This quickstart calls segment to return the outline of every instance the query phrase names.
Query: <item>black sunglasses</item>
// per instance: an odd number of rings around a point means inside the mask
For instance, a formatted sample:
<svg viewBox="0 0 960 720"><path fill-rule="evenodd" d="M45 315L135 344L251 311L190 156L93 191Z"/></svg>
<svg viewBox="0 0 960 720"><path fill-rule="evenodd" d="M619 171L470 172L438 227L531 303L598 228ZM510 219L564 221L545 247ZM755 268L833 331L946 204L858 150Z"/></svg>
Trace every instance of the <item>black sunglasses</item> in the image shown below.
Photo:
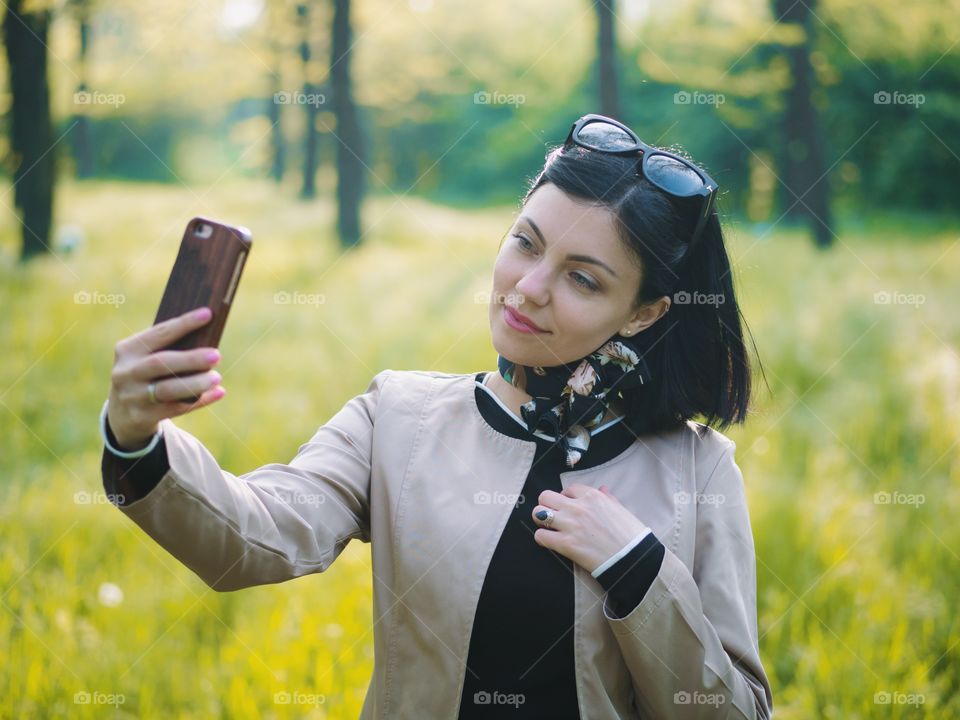
<svg viewBox="0 0 960 720"><path fill-rule="evenodd" d="M639 170L645 178L657 187L670 195L681 198L697 196L702 197L702 204L697 223L687 247L688 254L700 236L712 209L718 186L714 180L703 170L684 158L646 144L630 128L611 118L597 114L586 114L573 124L565 142L565 147L572 143L587 149L618 155L638 154L642 156Z"/></svg>

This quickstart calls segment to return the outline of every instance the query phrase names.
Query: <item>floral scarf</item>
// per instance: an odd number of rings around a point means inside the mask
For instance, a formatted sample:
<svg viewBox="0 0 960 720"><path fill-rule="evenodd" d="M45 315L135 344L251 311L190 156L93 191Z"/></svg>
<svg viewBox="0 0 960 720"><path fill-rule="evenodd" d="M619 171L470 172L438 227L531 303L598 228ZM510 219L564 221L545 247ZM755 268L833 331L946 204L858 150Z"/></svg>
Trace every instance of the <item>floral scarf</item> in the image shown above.
<svg viewBox="0 0 960 720"><path fill-rule="evenodd" d="M618 333L592 353L578 361L548 367L518 365L498 355L498 368L501 375L508 383L532 396L531 400L521 406L522 417L531 432L541 431L555 436L565 452L567 466L573 468L588 450L591 439L589 429L597 426L607 413L608 405L618 391L639 386L649 378L648 366L634 345Z"/></svg>

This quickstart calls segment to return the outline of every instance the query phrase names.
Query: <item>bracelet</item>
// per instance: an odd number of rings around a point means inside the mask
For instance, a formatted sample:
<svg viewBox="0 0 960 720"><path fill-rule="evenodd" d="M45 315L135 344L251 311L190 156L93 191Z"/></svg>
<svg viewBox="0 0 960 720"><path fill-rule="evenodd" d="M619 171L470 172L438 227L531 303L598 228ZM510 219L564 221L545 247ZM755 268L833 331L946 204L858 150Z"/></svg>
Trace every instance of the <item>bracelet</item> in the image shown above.
<svg viewBox="0 0 960 720"><path fill-rule="evenodd" d="M109 399L104 402L100 415L100 420L99 425L101 437L106 448L113 454L121 458L130 459L142 457L152 451L157 445L163 433L162 427L154 434L148 445L141 449L135 451L129 452L122 451L112 446L108 438L107 427L106 422Z"/></svg>

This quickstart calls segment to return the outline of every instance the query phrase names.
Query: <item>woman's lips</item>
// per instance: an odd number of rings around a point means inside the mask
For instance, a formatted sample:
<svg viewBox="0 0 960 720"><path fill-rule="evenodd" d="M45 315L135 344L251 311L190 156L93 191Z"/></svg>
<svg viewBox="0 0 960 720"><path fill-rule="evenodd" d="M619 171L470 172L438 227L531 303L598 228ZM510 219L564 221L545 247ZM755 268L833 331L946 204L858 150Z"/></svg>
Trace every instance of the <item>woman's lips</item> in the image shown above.
<svg viewBox="0 0 960 720"><path fill-rule="evenodd" d="M548 332L546 331L537 329L528 325L521 320L509 306L504 305L503 310L503 314L504 320L509 326L518 331L530 334L538 334Z"/></svg>

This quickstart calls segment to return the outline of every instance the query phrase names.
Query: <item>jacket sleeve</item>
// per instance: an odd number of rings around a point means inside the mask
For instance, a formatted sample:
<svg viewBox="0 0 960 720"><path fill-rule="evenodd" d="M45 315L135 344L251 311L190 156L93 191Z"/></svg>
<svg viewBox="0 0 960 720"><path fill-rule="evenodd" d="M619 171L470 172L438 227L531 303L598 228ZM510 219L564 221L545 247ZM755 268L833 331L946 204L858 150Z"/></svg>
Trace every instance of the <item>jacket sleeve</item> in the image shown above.
<svg viewBox="0 0 960 720"><path fill-rule="evenodd" d="M327 569L353 537L369 543L369 502L374 423L381 391L391 371L383 370L374 377L365 392L352 398L304 444L289 464L271 463L236 477L222 468L199 440L167 419L162 420L169 469L146 495L124 505L116 501L115 477L108 461L104 463L103 482L108 499L145 532L217 592L279 582Z"/></svg>
<svg viewBox="0 0 960 720"><path fill-rule="evenodd" d="M759 656L756 601L756 558L741 472L734 459L735 444L730 439L696 500L696 554L692 571L667 547L659 571L640 603L624 617L617 617L607 593L603 609L631 674L637 706L646 718L726 718L769 719L772 713L772 693Z"/></svg>

